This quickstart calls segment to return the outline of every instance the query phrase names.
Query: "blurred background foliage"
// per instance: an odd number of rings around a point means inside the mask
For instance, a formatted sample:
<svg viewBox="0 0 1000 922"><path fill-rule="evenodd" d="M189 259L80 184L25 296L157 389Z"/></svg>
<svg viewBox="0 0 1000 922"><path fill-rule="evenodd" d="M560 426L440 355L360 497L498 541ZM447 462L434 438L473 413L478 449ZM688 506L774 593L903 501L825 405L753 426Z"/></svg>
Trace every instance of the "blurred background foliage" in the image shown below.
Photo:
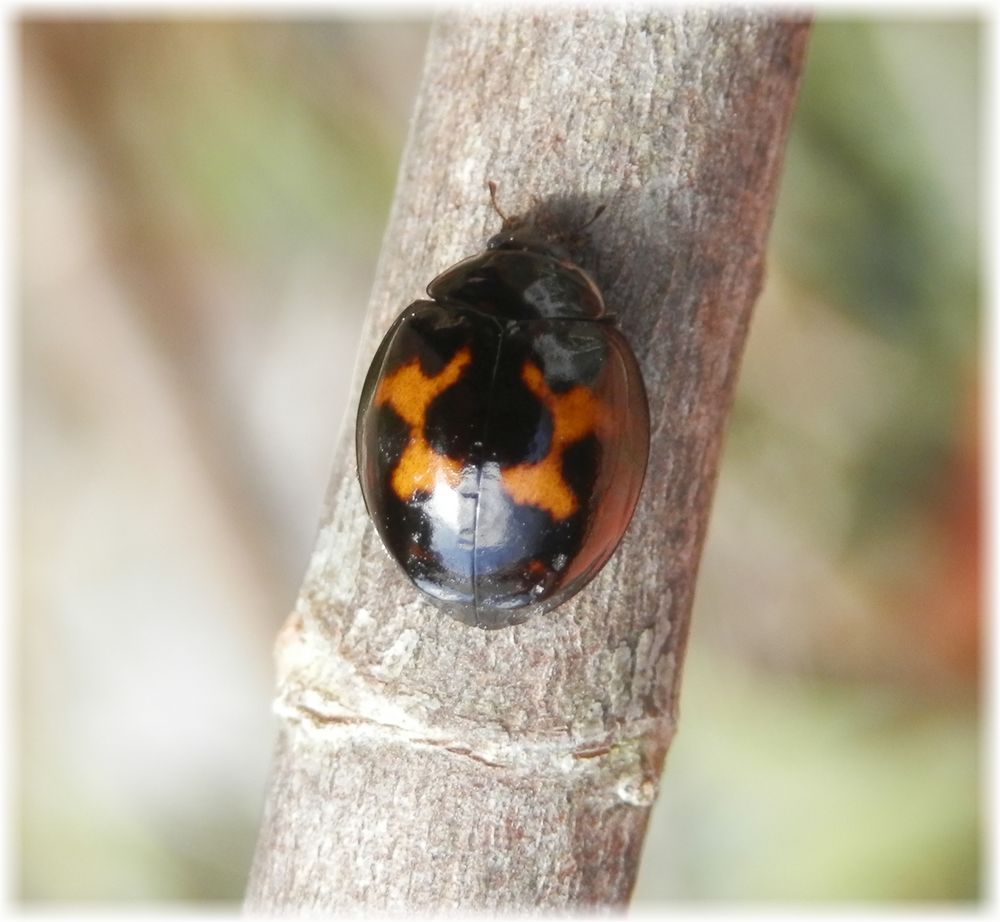
<svg viewBox="0 0 1000 922"><path fill-rule="evenodd" d="M269 716L271 639L292 604L313 538L426 40L426 22L27 19L21 22L19 161L21 408L20 692L17 815L20 898L31 902L239 901L254 843L274 728ZM677 738L651 826L635 898L640 904L660 900L973 900L980 894L980 530L978 385L980 24L942 18L817 22L772 237L769 278L751 331L700 579Z"/></svg>

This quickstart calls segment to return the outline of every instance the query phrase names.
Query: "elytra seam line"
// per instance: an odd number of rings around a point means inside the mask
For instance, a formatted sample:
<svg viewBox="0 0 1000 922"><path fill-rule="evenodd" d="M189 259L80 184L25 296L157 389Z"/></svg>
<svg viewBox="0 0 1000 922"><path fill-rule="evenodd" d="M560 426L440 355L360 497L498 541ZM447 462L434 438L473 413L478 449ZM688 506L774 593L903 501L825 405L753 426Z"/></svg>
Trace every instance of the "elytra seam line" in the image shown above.
<svg viewBox="0 0 1000 922"><path fill-rule="evenodd" d="M478 527L484 462L489 425L492 409L493 396L501 354L504 342L505 329L498 321L496 325L499 332L495 357L487 391L486 410L481 436L480 456L478 460L478 470L474 519L473 527L472 576L474 609L478 621L479 605L479 594L477 565L478 543Z"/></svg>

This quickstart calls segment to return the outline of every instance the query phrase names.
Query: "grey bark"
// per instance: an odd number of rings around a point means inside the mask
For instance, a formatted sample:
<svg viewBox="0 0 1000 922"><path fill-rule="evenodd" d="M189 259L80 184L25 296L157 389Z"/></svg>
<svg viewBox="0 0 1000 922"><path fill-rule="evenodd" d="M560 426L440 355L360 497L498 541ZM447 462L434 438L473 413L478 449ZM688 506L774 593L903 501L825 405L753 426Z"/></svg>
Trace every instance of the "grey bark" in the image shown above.
<svg viewBox="0 0 1000 922"><path fill-rule="evenodd" d="M717 12L550 11L540 15L515 12L446 18L432 32L424 77L372 297L360 358L318 540L295 610L278 641L278 703L281 737L246 904L255 912L449 908L514 909L622 905L631 893L648 816L678 714L678 691L694 583L716 472L721 437L753 302L761 286L764 250L808 29L805 21ZM396 315L438 271L477 250L498 224L485 191L488 178L498 182L502 206L514 213L534 207L570 227L579 226L601 202L608 210L592 228L591 266L641 363L650 400L653 443L646 483L631 529L606 569L569 604L519 626L489 633L452 621L421 599L385 554L366 516L356 479L352 423L360 382L377 342Z"/></svg>

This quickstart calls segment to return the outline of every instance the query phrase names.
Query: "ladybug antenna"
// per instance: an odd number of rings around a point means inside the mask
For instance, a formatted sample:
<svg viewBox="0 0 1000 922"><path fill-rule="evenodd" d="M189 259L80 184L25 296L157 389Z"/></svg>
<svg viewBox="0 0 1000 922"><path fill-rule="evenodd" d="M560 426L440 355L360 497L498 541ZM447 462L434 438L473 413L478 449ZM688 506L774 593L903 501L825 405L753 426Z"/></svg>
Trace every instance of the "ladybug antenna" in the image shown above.
<svg viewBox="0 0 1000 922"><path fill-rule="evenodd" d="M497 185L493 180L488 181L488 185L492 207L505 224L510 220L506 214L502 211L497 202L496 194L497 192Z"/></svg>
<svg viewBox="0 0 1000 922"><path fill-rule="evenodd" d="M606 209L606 204L600 204L597 208L593 216L584 224L578 229L578 232L582 232L592 225L601 215Z"/></svg>

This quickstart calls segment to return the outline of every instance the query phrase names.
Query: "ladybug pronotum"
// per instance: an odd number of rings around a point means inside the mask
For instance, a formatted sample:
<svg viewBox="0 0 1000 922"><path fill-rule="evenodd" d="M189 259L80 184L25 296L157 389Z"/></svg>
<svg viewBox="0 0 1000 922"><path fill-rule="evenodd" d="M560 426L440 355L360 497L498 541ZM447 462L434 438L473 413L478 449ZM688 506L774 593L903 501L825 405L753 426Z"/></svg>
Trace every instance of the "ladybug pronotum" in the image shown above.
<svg viewBox="0 0 1000 922"><path fill-rule="evenodd" d="M383 543L413 583L448 614L468 624L491 630L519 623L530 616L553 609L581 589L610 558L630 522L644 477L649 443L648 405L639 368L630 346L605 311L602 295L591 277L573 262L559 238L520 218L509 218L504 217L501 231L488 240L484 251L447 269L427 286L430 299L413 302L393 323L374 356L361 393L356 435L358 473L365 503Z"/></svg>

